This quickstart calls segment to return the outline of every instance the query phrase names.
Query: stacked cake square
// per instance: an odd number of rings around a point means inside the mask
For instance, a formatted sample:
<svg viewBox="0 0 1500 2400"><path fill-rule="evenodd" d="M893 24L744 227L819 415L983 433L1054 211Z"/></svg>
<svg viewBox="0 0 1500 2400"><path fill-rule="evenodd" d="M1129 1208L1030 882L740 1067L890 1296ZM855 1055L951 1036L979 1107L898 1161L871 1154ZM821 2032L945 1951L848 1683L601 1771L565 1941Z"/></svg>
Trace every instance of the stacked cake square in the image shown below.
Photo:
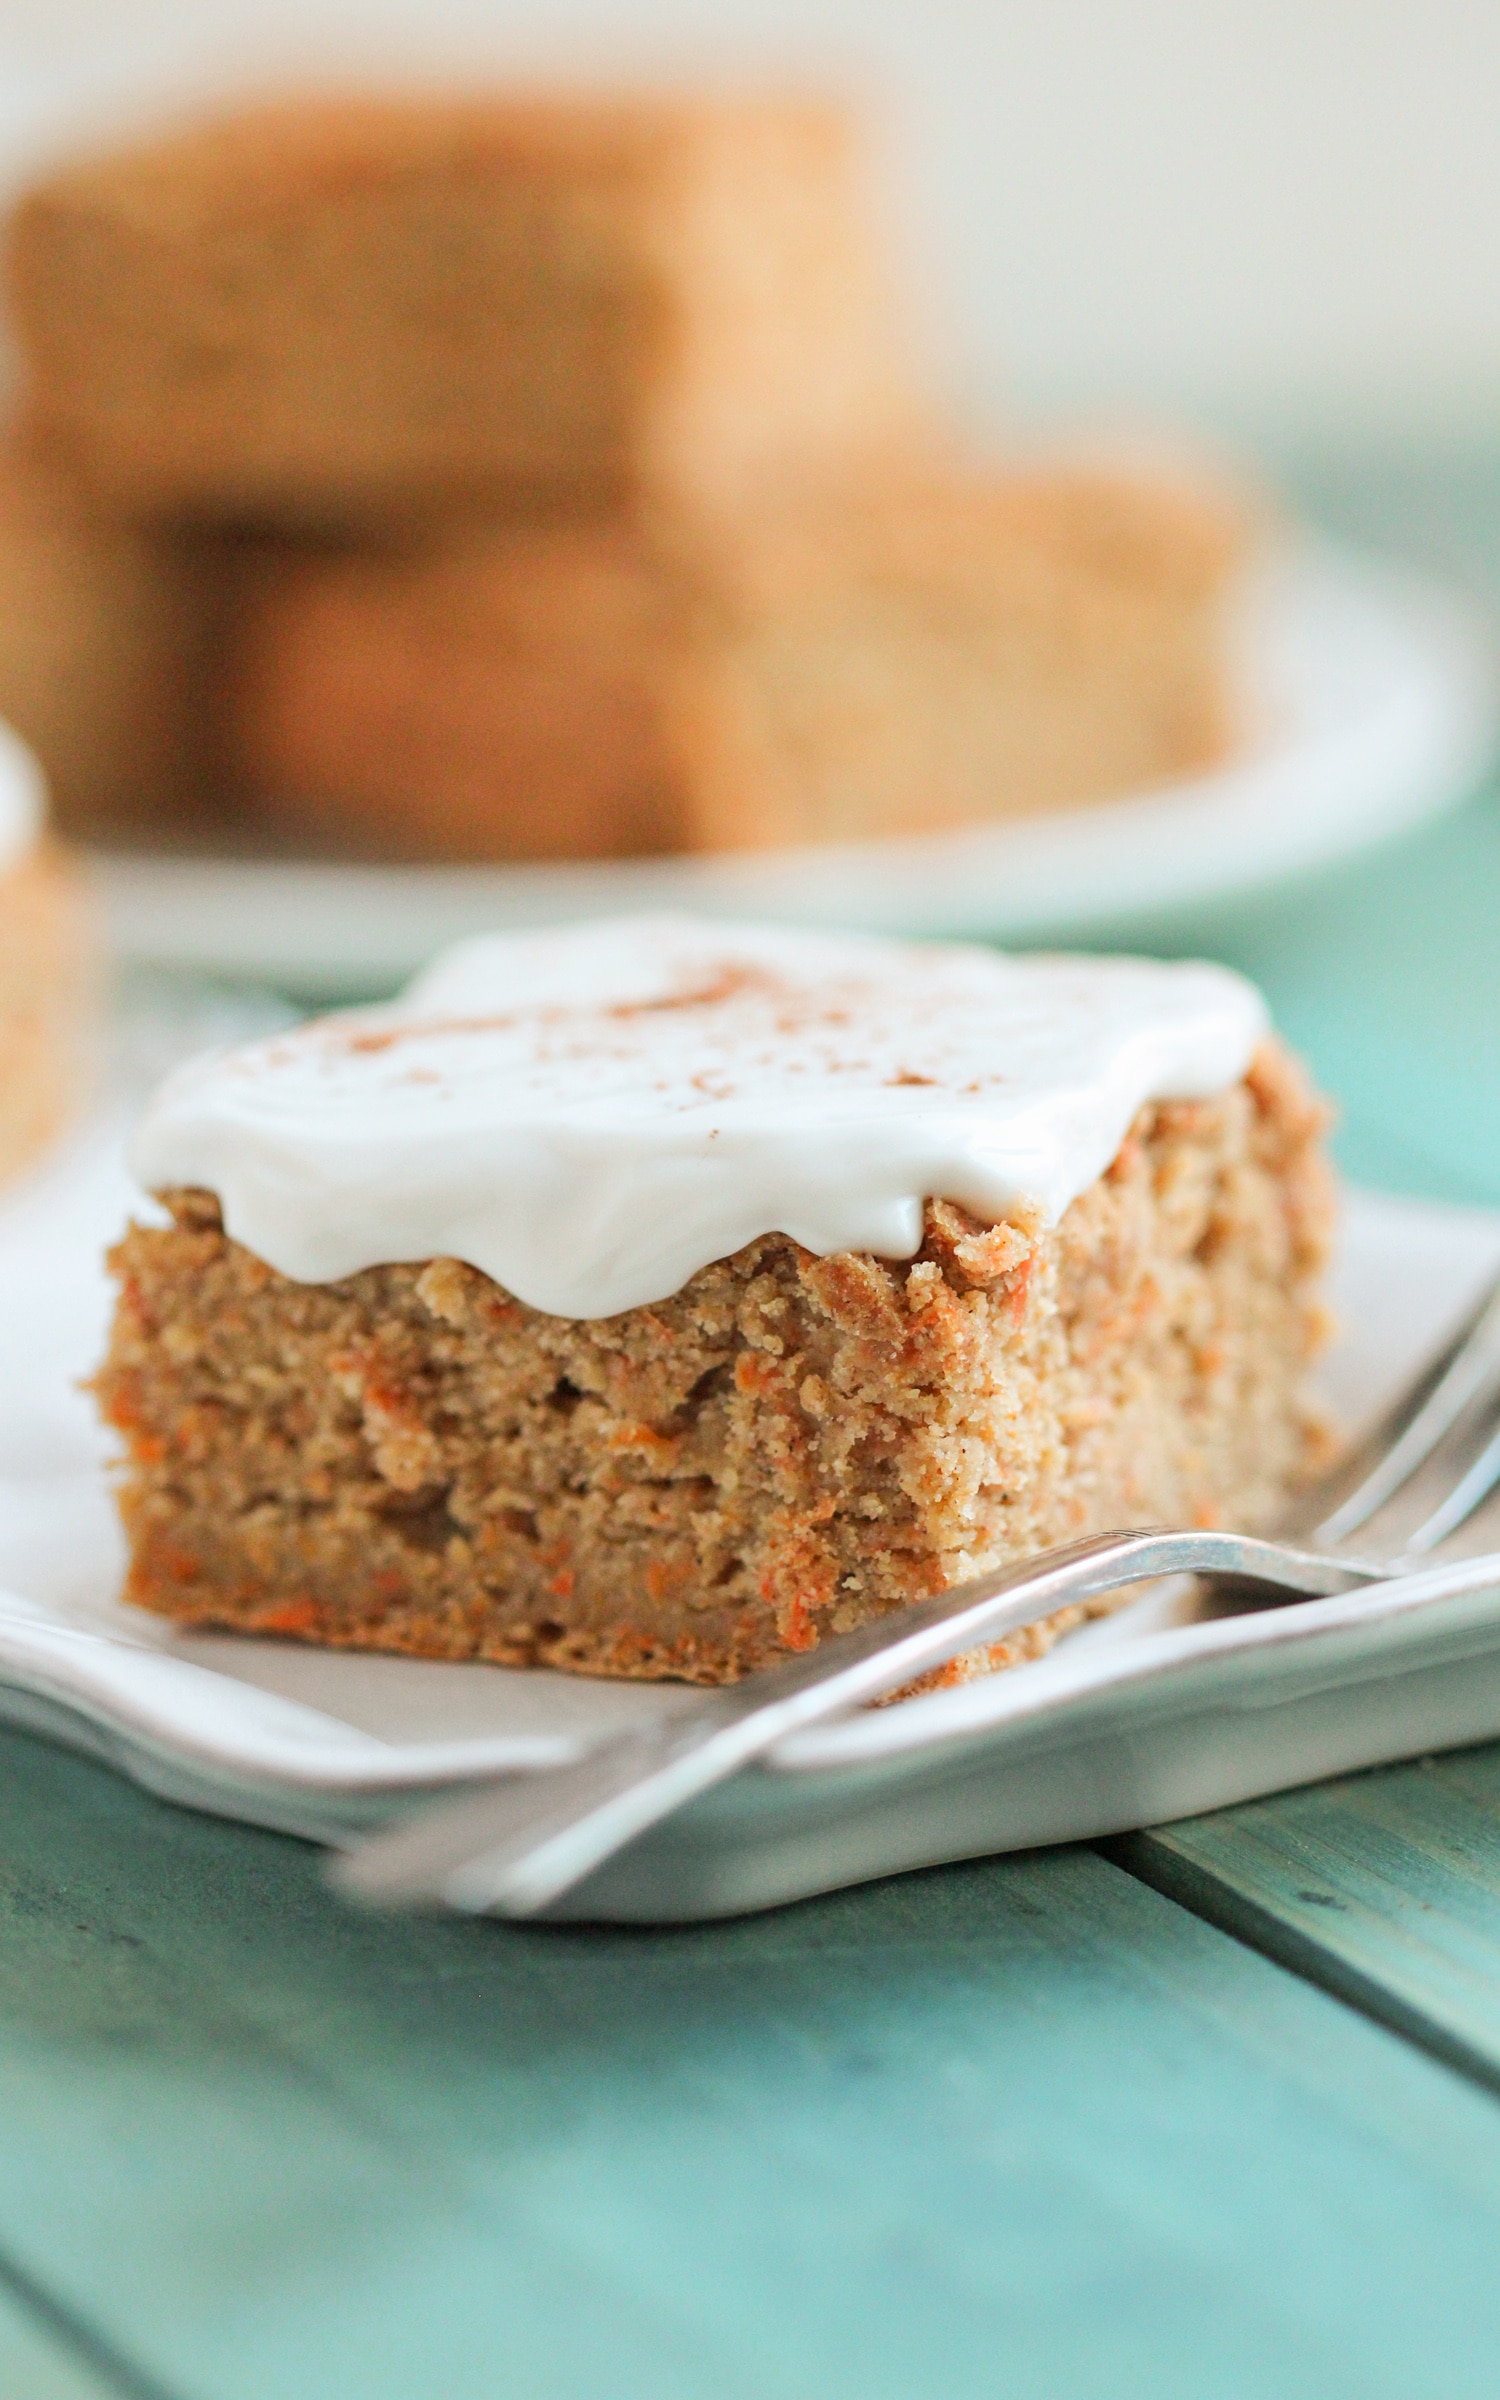
<svg viewBox="0 0 1500 2400"><path fill-rule="evenodd" d="M45 752L67 821L115 840L170 830L376 856L532 859L839 841L998 818L1185 774L1220 755L1231 730L1221 606L1242 545L1238 511L1214 495L1137 473L976 464L930 400L884 261L859 133L839 107L800 99L501 97L302 100L244 109L57 172L25 196L10 227L9 278L23 389L0 517L0 573L39 600L0 641L0 703ZM57 695L80 658L87 689L71 709Z"/></svg>

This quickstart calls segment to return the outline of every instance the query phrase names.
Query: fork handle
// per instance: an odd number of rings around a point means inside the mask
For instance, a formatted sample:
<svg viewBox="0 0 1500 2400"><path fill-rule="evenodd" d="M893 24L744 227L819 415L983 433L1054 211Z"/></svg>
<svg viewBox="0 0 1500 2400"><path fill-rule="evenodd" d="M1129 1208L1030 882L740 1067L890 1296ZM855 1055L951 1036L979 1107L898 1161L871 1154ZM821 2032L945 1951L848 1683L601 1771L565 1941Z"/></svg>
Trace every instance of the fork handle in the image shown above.
<svg viewBox="0 0 1500 2400"><path fill-rule="evenodd" d="M932 1600L823 1643L816 1651L707 1697L686 1713L611 1739L573 1763L540 1775L499 1781L360 1844L334 1863L333 1880L346 1895L389 1906L438 1903L472 1913L537 1914L636 1836L765 1751L786 1734L885 1694L969 1648L995 1642L1064 1608L1136 1581L1185 1571L1262 1583L1286 1597L1326 1595L1379 1579L1379 1569L1220 1533L1149 1530L1097 1536L1020 1565L991 1572Z"/></svg>
<svg viewBox="0 0 1500 2400"><path fill-rule="evenodd" d="M1151 1530L1101 1535L982 1577L932 1600L821 1644L817 1651L714 1694L683 1715L612 1739L575 1763L539 1776L501 1781L371 1839L334 1864L334 1881L347 1895L387 1905L437 1903L468 1912L534 1916L639 1834L764 1752L785 1735L887 1693L969 1648L995 1642L1068 1606L1138 1581L1183 1571L1260 1583L1286 1598L1330 1594L1378 1579L1380 1570L1220 1533Z"/></svg>

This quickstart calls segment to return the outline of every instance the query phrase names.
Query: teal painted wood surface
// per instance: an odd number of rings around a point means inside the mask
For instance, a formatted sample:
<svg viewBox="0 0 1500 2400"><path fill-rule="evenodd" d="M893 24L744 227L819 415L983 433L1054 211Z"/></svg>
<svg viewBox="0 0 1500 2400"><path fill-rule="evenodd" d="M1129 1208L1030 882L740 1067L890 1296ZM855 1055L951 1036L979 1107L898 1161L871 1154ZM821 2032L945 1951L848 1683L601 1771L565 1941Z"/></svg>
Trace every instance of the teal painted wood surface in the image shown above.
<svg viewBox="0 0 1500 2400"><path fill-rule="evenodd" d="M174 2400L532 2400L874 2400L1004 2394L1007 2400L1463 2400L1490 2392L1500 2336L1500 2109L1492 2098L1088 1852L992 1862L896 1881L736 1925L647 1934L360 1918L333 1903L301 1845L168 1809L85 1763L13 1734L0 1740L6 1823L0 1928L0 2252Z"/></svg>
<svg viewBox="0 0 1500 2400"><path fill-rule="evenodd" d="M147 2400L138 2380L132 2393L129 2378L97 2367L81 2355L75 2338L53 2326L0 2284L0 2393L4 2400Z"/></svg>
<svg viewBox="0 0 1500 2400"><path fill-rule="evenodd" d="M1133 1837L1111 1848L1133 1871L1500 2090L1500 1745L1352 1777Z"/></svg>

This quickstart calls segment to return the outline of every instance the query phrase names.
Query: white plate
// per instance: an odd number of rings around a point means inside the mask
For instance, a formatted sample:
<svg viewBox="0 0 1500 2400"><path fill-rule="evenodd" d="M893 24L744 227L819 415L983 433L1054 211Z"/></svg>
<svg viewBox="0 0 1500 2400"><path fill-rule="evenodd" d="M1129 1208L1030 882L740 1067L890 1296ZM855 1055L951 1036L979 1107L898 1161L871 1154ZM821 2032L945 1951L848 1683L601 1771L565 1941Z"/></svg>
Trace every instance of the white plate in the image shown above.
<svg viewBox="0 0 1500 2400"><path fill-rule="evenodd" d="M936 837L730 856L538 867L390 869L136 857L102 857L97 864L115 945L129 959L261 977L319 997L390 990L447 941L484 929L666 906L920 934L1014 938L1119 932L1184 907L1306 871L1371 844L1464 797L1486 767L1497 737L1497 687L1489 633L1466 607L1430 585L1351 552L1305 541L1271 561L1247 590L1241 640L1259 741L1235 762L1210 775L1108 803Z"/></svg>
<svg viewBox="0 0 1500 2400"><path fill-rule="evenodd" d="M0 873L21 860L37 839L45 816L46 794L42 770L35 756L9 725L0 722Z"/></svg>
<svg viewBox="0 0 1500 2400"><path fill-rule="evenodd" d="M647 1837L571 1896L560 1914L664 1920L738 1912L920 1864L1133 1828L1352 1768L1500 1734L1500 1589L1446 1597L1442 1571L1381 1590L1225 1620L1193 1622L1181 1597L1153 1595L1012 1673L808 1731ZM114 1126L104 1126L0 1206L0 1716L103 1757L152 1790L197 1807L334 1843L482 1770L529 1772L573 1756L611 1727L691 1704L691 1693L495 1668L363 1657L225 1636L185 1636L115 1603L122 1551L103 1472L104 1443L77 1382L100 1352L109 1297L97 1258L130 1204ZM1333 1362L1331 1393L1354 1413L1379 1405L1500 1258L1500 1216L1356 1194L1348 1210L1340 1299L1350 1332Z"/></svg>

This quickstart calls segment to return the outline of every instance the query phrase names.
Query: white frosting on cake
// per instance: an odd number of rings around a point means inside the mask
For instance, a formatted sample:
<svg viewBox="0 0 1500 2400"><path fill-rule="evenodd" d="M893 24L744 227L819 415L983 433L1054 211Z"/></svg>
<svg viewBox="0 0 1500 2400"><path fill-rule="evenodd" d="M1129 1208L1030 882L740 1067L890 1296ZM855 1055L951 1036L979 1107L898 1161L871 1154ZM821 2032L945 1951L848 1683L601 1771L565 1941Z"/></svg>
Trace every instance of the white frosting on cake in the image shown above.
<svg viewBox="0 0 1500 2400"><path fill-rule="evenodd" d="M34 846L41 831L45 810L45 786L38 760L12 729L0 720L0 873L20 863Z"/></svg>
<svg viewBox="0 0 1500 2400"><path fill-rule="evenodd" d="M389 1007L345 1013L189 1064L162 1087L134 1137L133 1167L148 1188L193 1184L218 1193L229 1233L291 1278L330 1281L375 1264L458 1256L540 1310L601 1317L672 1294L699 1268L774 1230L823 1255L851 1248L907 1258L920 1246L924 1197L954 1199L988 1223L1025 1205L1050 1222L1111 1163L1135 1113L1146 1100L1208 1098L1241 1077L1267 1024L1263 1002L1250 984L1218 966L1056 956L1010 958L987 950L649 916L471 941L446 954Z"/></svg>

